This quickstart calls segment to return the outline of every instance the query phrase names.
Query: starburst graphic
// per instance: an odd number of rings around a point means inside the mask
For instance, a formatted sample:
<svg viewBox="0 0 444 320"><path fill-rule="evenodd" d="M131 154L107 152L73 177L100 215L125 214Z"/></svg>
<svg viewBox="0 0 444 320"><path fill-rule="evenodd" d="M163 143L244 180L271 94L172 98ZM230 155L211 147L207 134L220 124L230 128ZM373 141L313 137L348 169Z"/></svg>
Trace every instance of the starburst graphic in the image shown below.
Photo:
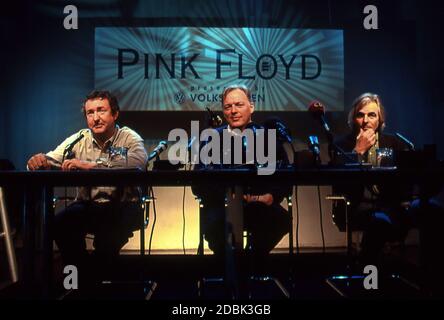
<svg viewBox="0 0 444 320"><path fill-rule="evenodd" d="M341 30L265 28L205 28L183 27L131 28L111 27L112 28L96 28L95 75L96 88L106 88L118 93L124 110L166 110L170 111L203 110L207 107L219 106L220 92L229 84L245 84L252 89L256 110L261 111L303 111L311 100L318 99L329 106L329 111L343 111L344 71L343 34Z"/></svg>

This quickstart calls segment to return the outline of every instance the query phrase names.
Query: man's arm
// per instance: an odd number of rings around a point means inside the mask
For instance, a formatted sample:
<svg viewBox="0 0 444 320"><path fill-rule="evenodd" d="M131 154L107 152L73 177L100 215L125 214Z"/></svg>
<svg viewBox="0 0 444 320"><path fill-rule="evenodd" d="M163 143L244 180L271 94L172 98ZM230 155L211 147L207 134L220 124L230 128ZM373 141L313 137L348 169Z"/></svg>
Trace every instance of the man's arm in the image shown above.
<svg viewBox="0 0 444 320"><path fill-rule="evenodd" d="M144 170L146 169L147 159L148 157L144 146L144 142L142 138L135 132L131 130L130 133L121 146L124 148L127 148L127 153L126 160L122 157L116 155L115 159L110 159L108 166L112 168L136 168ZM116 147L120 147L120 144L115 146Z"/></svg>
<svg viewBox="0 0 444 320"><path fill-rule="evenodd" d="M67 171L72 170L89 170L95 168L116 168L114 169L123 168L136 168L144 170L146 165L146 160L147 158L145 149L142 141L136 141L129 146L127 152L127 160L121 157L117 157L116 159L110 161L106 164L100 164L96 162L74 159L65 160L62 165L62 169Z"/></svg>
<svg viewBox="0 0 444 320"><path fill-rule="evenodd" d="M361 155L362 155L370 149L376 142L376 135L374 131L370 129L365 131L361 129L360 128L360 132L356 139L356 143L354 149L354 151Z"/></svg>
<svg viewBox="0 0 444 320"><path fill-rule="evenodd" d="M41 153L34 155L28 160L27 165L27 169L31 171L40 170L47 170L51 169L51 166L45 154Z"/></svg>
<svg viewBox="0 0 444 320"><path fill-rule="evenodd" d="M66 139L60 144L54 150L47 153L48 154L39 153L34 155L28 160L27 165L27 169L32 171L37 170L48 170L56 168L61 168L62 164L63 154L66 147L69 144L73 141L79 136L77 132Z"/></svg>
<svg viewBox="0 0 444 320"><path fill-rule="evenodd" d="M148 158L147 153L144 146L143 140L140 138L140 140L138 139L132 143L129 147L127 157L127 167L132 168L138 168L144 170L146 169L147 160Z"/></svg>
<svg viewBox="0 0 444 320"><path fill-rule="evenodd" d="M263 203L268 206L271 206L273 203L278 204L287 196L292 193L292 186L288 186L283 184L274 185L264 188L263 193L258 190L254 190L253 193L244 195L244 199L247 203L254 202L259 202ZM281 142L277 141L276 151L277 165L276 169L286 168L289 163L288 155L284 148L283 144ZM257 193L254 191L258 191Z"/></svg>
<svg viewBox="0 0 444 320"><path fill-rule="evenodd" d="M272 194L270 193L265 193L267 194L257 195L249 195L251 194L244 195L244 199L247 203L254 202L259 202L263 203L268 206L272 205L274 200L274 198Z"/></svg>
<svg viewBox="0 0 444 320"><path fill-rule="evenodd" d="M79 135L84 129L78 132L74 134L73 134L67 138L53 150L47 153L46 156L53 160L61 165L62 165L62 161L64 160L64 154L67 147L70 144L79 137Z"/></svg>
<svg viewBox="0 0 444 320"><path fill-rule="evenodd" d="M89 170L93 168L97 167L97 163L95 162L86 161L77 159L69 159L64 161L62 164L61 169L65 171L76 170Z"/></svg>

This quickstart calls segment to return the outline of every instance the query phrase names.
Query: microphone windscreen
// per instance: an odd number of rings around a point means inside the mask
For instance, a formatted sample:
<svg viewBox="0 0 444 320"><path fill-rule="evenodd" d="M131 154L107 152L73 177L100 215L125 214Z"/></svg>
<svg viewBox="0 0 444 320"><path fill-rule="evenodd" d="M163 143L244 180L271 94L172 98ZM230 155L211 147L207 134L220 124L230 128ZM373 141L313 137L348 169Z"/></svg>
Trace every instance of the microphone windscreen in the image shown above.
<svg viewBox="0 0 444 320"><path fill-rule="evenodd" d="M314 100L316 101L312 101L309 105L308 111L314 116L318 116L326 114L325 113L325 108L323 104L318 101Z"/></svg>
<svg viewBox="0 0 444 320"><path fill-rule="evenodd" d="M215 126L221 126L223 122L222 118L218 115L216 115L215 122Z"/></svg>
<svg viewBox="0 0 444 320"><path fill-rule="evenodd" d="M210 127L217 127L221 125L222 125L223 122L220 116L216 114L208 107L206 107L206 109L209 114L209 123Z"/></svg>

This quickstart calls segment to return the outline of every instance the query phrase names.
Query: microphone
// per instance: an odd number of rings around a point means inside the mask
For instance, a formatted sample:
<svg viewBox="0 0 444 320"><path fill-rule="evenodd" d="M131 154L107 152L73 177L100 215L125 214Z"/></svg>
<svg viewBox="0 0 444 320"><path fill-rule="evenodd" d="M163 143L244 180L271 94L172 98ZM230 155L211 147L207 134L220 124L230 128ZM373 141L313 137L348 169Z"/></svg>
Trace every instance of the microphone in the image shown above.
<svg viewBox="0 0 444 320"><path fill-rule="evenodd" d="M320 148L319 144L318 137L313 135L310 135L309 138L309 148L312 152L317 159L320 155Z"/></svg>
<svg viewBox="0 0 444 320"><path fill-rule="evenodd" d="M187 147L187 161L191 162L189 163L194 163L197 158L198 158L199 154L199 141L196 141L198 137L197 136L193 136L188 140Z"/></svg>
<svg viewBox="0 0 444 320"><path fill-rule="evenodd" d="M194 136L192 137L188 140L187 149L188 150L190 150L193 146L193 145L197 138L198 137Z"/></svg>
<svg viewBox="0 0 444 320"><path fill-rule="evenodd" d="M277 131L277 135L280 140L291 144L293 139L292 139L290 130L288 128L279 118L274 117L266 120L263 124L264 127L268 129L274 129Z"/></svg>
<svg viewBox="0 0 444 320"><path fill-rule="evenodd" d="M329 134L331 133L330 128L328 124L325 119L325 108L323 104L318 101L315 100L310 103L308 110L314 119L320 122L325 131Z"/></svg>
<svg viewBox="0 0 444 320"><path fill-rule="evenodd" d="M74 155L72 151L73 147L84 137L84 133L82 132L81 132L78 137L65 147L63 154L63 158L62 162L63 164L63 160L67 159L71 159L75 156Z"/></svg>
<svg viewBox="0 0 444 320"><path fill-rule="evenodd" d="M396 133L396 136L402 141L409 146L409 150L412 151L416 150L415 149L414 144L409 140L405 137L399 133Z"/></svg>
<svg viewBox="0 0 444 320"><path fill-rule="evenodd" d="M344 150L338 145L334 142L334 138L329 126L325 119L325 106L320 102L315 100L310 103L308 110L312 117L320 123L323 128L328 140L328 152L331 162L335 157L335 152L343 156L347 159L352 162L354 161L350 156L346 154Z"/></svg>
<svg viewBox="0 0 444 320"><path fill-rule="evenodd" d="M157 157L159 157L160 154L167 149L167 142L163 140L161 141L160 141L157 147L150 153L147 162L148 160L148 162Z"/></svg>
<svg viewBox="0 0 444 320"><path fill-rule="evenodd" d="M220 116L214 113L210 108L206 107L206 108L208 112L210 117L209 122L209 126L212 127L217 127L221 125L222 124L222 120Z"/></svg>

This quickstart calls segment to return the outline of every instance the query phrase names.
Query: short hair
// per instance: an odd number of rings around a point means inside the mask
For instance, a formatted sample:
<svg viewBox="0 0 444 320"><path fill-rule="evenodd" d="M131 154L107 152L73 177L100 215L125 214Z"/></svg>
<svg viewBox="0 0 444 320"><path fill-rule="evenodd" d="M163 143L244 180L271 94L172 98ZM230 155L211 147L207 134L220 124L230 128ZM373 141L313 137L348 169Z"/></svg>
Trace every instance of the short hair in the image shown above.
<svg viewBox="0 0 444 320"><path fill-rule="evenodd" d="M222 107L224 106L224 102L226 97L230 92L235 90L238 89L244 92L250 102L252 101L251 98L251 92L245 85L239 84L234 84L236 85L231 85L225 88L222 94L222 98L221 103Z"/></svg>
<svg viewBox="0 0 444 320"><path fill-rule="evenodd" d="M357 114L363 107L372 102L376 103L379 108L379 125L377 131L380 132L384 129L386 124L385 118L385 110L380 98L377 94L371 93L364 93L357 97L354 101L351 109L348 115L348 124L351 129L355 129L355 121Z"/></svg>
<svg viewBox="0 0 444 320"><path fill-rule="evenodd" d="M121 110L120 109L117 98L112 94L108 91L104 91L94 90L88 94L82 104L81 111L84 115L86 115L85 106L87 101L89 100L102 99L100 100L107 99L111 108L111 111L113 115L114 115Z"/></svg>

